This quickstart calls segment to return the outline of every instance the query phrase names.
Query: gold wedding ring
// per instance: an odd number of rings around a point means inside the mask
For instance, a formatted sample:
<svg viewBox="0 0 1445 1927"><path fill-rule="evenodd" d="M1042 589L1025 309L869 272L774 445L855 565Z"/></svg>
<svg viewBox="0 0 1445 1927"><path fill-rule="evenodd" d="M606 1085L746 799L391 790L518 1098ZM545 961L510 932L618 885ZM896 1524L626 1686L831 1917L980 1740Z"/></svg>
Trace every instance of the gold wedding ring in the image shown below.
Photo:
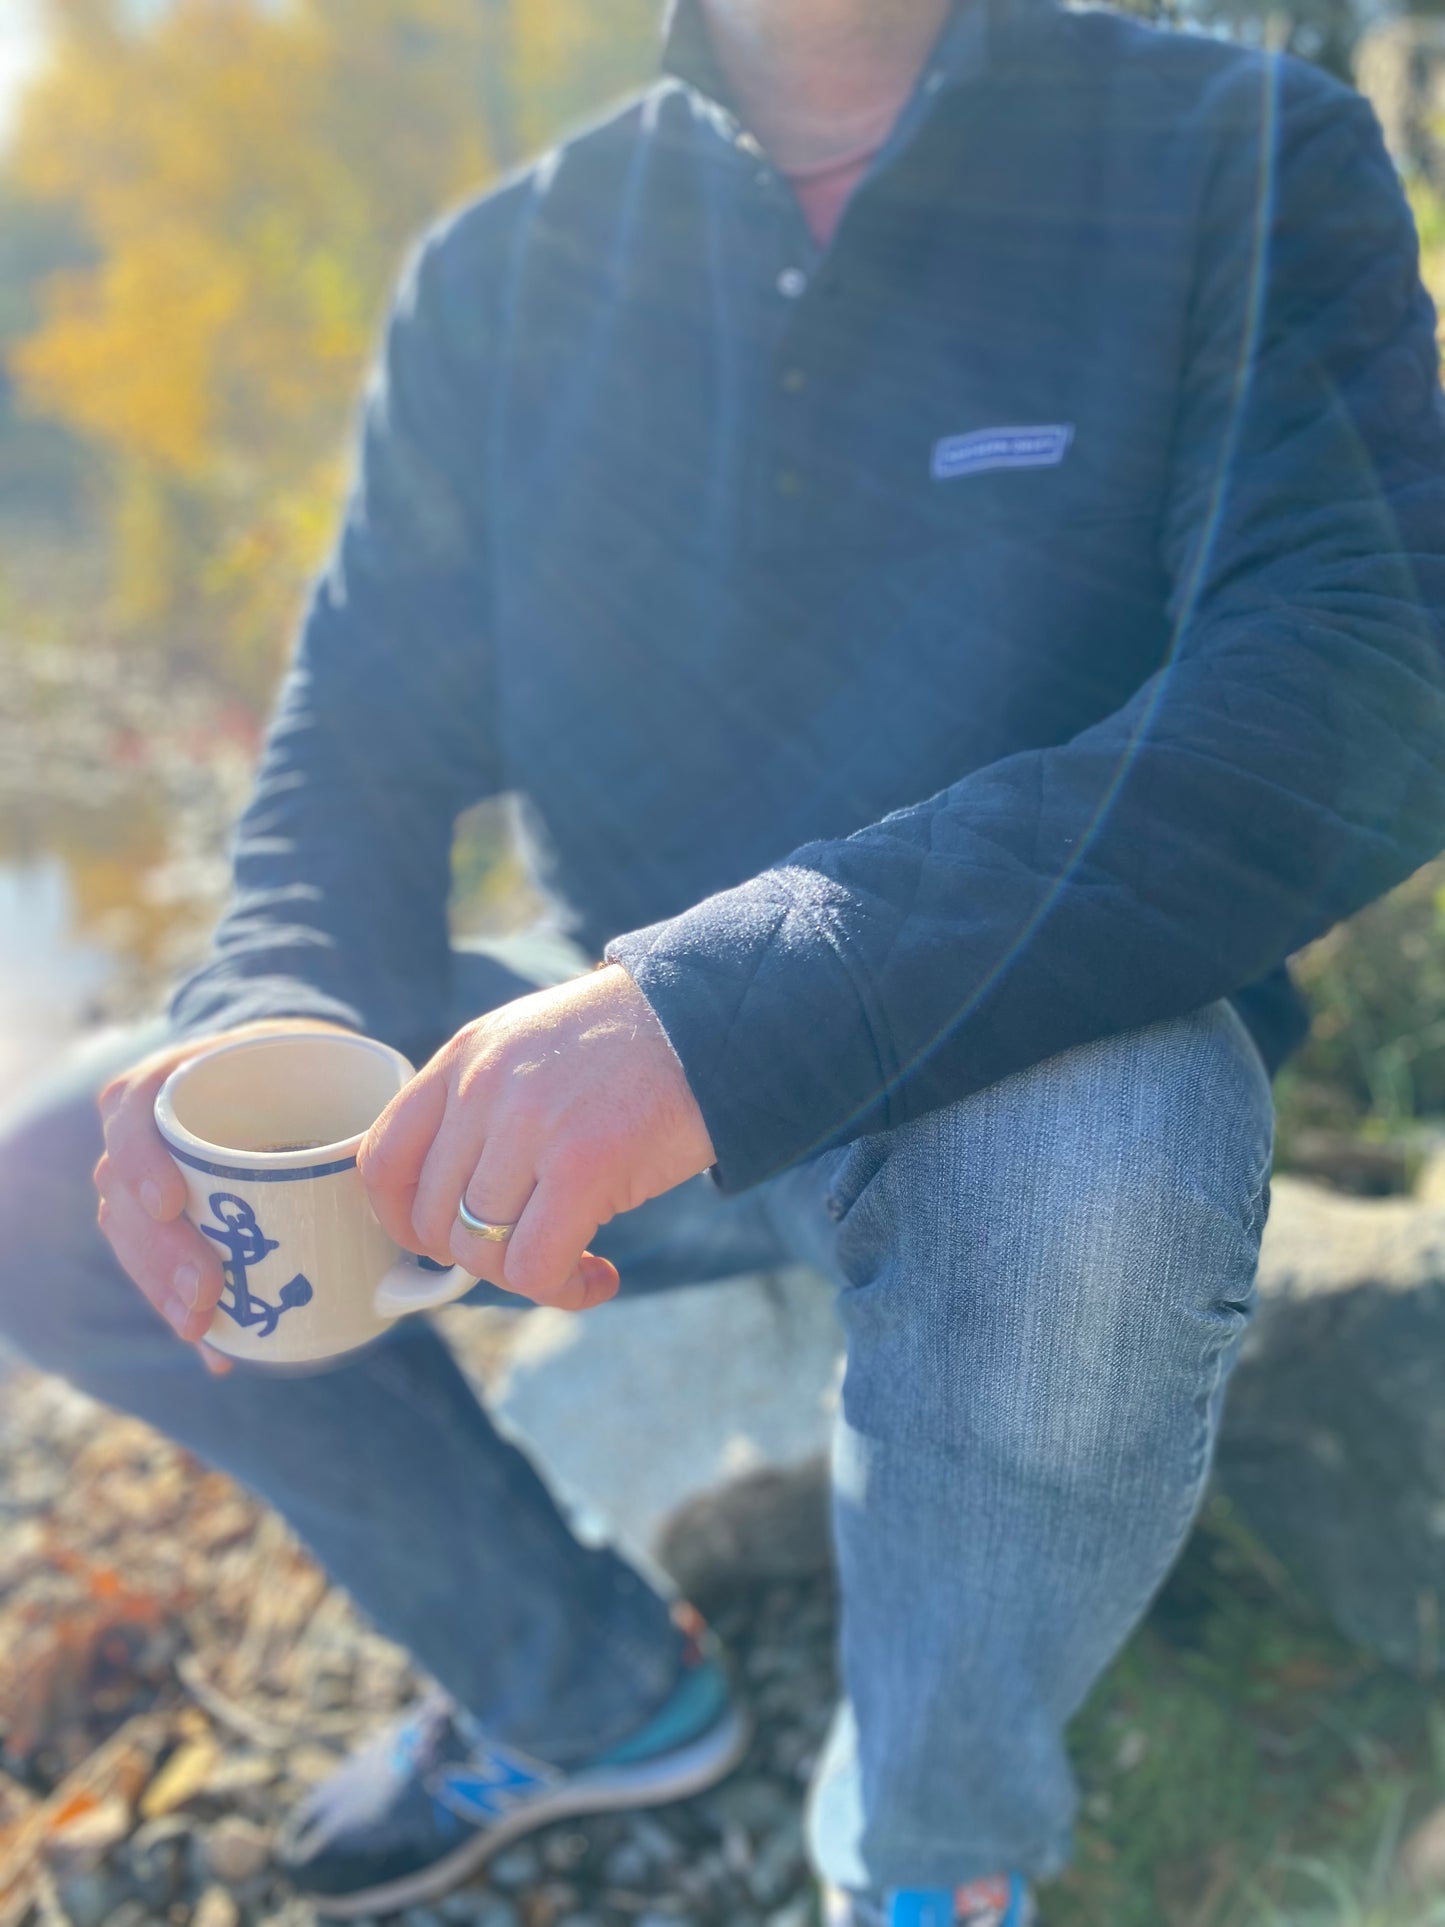
<svg viewBox="0 0 1445 1927"><path fill-rule="evenodd" d="M486 1241L497 1243L506 1243L516 1228L515 1223L494 1223L475 1217L467 1208L465 1202L461 1201L458 1206L457 1214L458 1220L469 1232Z"/></svg>

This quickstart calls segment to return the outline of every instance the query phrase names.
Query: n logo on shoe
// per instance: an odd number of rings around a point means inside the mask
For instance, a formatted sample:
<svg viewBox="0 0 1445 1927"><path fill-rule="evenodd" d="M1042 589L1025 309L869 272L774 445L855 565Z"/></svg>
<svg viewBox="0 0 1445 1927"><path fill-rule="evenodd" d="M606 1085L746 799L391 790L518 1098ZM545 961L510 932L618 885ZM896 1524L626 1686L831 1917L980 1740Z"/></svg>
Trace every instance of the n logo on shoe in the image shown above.
<svg viewBox="0 0 1445 1927"><path fill-rule="evenodd" d="M500 1818L531 1790L546 1783L544 1777L498 1754L477 1762L446 1767L431 1778L430 1789L434 1796L462 1818L476 1822L484 1822Z"/></svg>

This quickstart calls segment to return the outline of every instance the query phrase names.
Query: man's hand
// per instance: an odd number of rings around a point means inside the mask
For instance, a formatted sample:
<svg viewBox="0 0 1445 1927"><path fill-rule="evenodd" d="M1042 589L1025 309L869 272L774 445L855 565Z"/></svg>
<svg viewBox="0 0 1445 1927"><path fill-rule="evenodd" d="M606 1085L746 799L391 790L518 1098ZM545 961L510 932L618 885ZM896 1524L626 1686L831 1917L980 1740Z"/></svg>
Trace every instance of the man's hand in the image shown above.
<svg viewBox="0 0 1445 1927"><path fill-rule="evenodd" d="M225 1041L285 1031L340 1027L309 1019L260 1020L219 1034L165 1046L109 1082L99 1094L98 1104L104 1128L105 1149L92 1174L99 1196L97 1222L121 1265L146 1298L182 1339L196 1344L209 1328L224 1284L216 1248L185 1218L186 1184L154 1122L154 1103L162 1083L179 1064ZM229 1360L201 1345L202 1359L214 1374L230 1370Z"/></svg>
<svg viewBox="0 0 1445 1927"><path fill-rule="evenodd" d="M710 1167L714 1148L678 1060L644 996L622 968L609 966L583 978L518 999L460 1030L388 1106L360 1147L359 1169L380 1222L397 1243L536 1301L569 1310L584 1310L616 1293L616 1268L585 1249L600 1225ZM489 1243L468 1231L457 1219L459 1200L479 1219L517 1225L508 1244Z"/></svg>

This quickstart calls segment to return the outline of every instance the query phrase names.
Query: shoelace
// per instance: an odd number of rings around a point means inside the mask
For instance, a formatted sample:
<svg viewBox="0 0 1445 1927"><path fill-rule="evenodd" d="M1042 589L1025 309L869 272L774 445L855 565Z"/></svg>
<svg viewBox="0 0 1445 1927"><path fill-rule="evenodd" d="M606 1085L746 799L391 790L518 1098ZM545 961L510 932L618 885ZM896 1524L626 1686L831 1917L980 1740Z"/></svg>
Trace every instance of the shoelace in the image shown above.
<svg viewBox="0 0 1445 1927"><path fill-rule="evenodd" d="M455 1709L445 1696L437 1694L422 1702L415 1713L397 1731L392 1739L391 1761L397 1773L408 1775L423 1771L436 1760L446 1737L456 1724Z"/></svg>

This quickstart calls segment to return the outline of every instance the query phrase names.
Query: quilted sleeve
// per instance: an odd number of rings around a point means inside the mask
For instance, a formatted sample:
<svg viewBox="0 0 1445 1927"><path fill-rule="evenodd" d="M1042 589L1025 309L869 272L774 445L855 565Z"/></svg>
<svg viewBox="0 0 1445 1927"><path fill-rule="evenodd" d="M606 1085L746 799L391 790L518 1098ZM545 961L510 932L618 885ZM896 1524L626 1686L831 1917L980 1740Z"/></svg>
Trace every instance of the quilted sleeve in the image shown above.
<svg viewBox="0 0 1445 1927"><path fill-rule="evenodd" d="M898 1124L1080 1042L1183 1013L1241 989L1445 847L1445 708L1441 652L1445 591L1445 431L1431 305L1420 285L1413 223L1369 109L1355 95L1295 61L1260 58L1235 68L1201 208L1195 296L1162 540L1172 591L1173 642L1167 662L1120 711L1061 746L1009 757L845 840L809 845L760 877L610 946L652 1002L680 1057L713 1135L723 1187L740 1189L831 1144Z"/></svg>
<svg viewBox="0 0 1445 1927"><path fill-rule="evenodd" d="M416 252L399 289L365 402L356 477L334 556L313 594L271 724L255 790L233 839L233 892L205 963L174 991L170 1013L179 1031L202 1034L268 1015L317 1016L380 1036L416 1058L438 1042L450 976L447 912L453 821L462 808L496 787L486 644L487 582L468 431L470 387L448 337L447 313L460 299L449 279L463 271L440 230Z"/></svg>

